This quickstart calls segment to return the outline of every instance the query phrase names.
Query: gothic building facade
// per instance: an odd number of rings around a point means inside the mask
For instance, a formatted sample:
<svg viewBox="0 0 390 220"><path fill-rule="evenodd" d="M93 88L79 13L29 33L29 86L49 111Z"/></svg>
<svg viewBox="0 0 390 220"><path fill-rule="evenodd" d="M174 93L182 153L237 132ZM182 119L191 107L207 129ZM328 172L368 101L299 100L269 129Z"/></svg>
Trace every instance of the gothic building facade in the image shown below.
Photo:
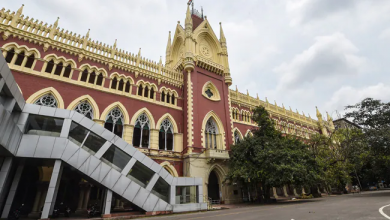
<svg viewBox="0 0 390 220"><path fill-rule="evenodd" d="M317 120L286 108L252 96L240 92L236 89L229 89L233 80L229 69L228 46L221 24L218 37L206 17L188 6L184 24L177 24L173 33L169 32L165 61L152 61L142 56L141 49L135 53L129 52L117 47L117 42L111 45L92 40L89 31L83 36L60 28L58 19L51 25L23 15L23 5L18 11L12 12L3 8L0 12L0 46L3 54L27 103L77 111L114 133L164 167L172 176L199 177L203 179L203 196L220 202L231 203L241 202L244 196L239 186L224 184L230 147L237 141L249 135L256 125L251 119L252 111L256 106L263 106L268 110L278 129L287 134L299 136L306 140L313 133L326 133L334 128L330 117L324 120L317 109ZM283 196L295 193L286 187L282 189L274 189L275 196Z"/></svg>

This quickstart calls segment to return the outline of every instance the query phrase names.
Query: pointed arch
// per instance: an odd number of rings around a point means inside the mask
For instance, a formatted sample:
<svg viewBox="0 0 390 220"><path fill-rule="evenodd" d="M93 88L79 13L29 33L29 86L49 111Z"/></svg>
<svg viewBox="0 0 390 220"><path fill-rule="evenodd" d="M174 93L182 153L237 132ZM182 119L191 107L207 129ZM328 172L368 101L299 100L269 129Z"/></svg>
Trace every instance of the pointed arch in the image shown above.
<svg viewBox="0 0 390 220"><path fill-rule="evenodd" d="M226 175L226 171L222 168L222 166L218 164L213 164L208 170L206 173L205 178L205 183L208 184L208 180L211 172L213 171L217 174L220 184L222 184L222 182L225 178L227 174Z"/></svg>
<svg viewBox="0 0 390 220"><path fill-rule="evenodd" d="M116 107L117 107L122 111L124 118L124 122L125 124L129 124L129 115L126 109L123 104L118 101L116 102L115 102L106 107L104 111L102 113L100 117L101 122L102 121L105 121L108 114Z"/></svg>
<svg viewBox="0 0 390 220"><path fill-rule="evenodd" d="M244 137L241 132L236 126L233 130L233 134L234 142L234 144L236 139L235 138L235 133L238 132L240 140L242 140Z"/></svg>
<svg viewBox="0 0 390 220"><path fill-rule="evenodd" d="M28 47L24 45L20 45L14 42L12 42L4 44L1 48L8 50L11 49L15 49L16 53L17 52L21 50L25 50L26 52L26 56L28 56L32 54L33 52L36 56L36 58L41 58L41 53L35 48L28 48Z"/></svg>
<svg viewBox="0 0 390 220"><path fill-rule="evenodd" d="M249 128L246 132L245 137L249 137L247 136L253 137L253 134L251 130Z"/></svg>
<svg viewBox="0 0 390 220"><path fill-rule="evenodd" d="M34 104L40 97L44 95L49 94L53 95L55 99L56 99L58 104L57 108L61 108L64 109L65 107L63 99L59 92L53 87L47 87L49 88L42 89L36 92L29 97L26 101L26 103Z"/></svg>
<svg viewBox="0 0 390 220"><path fill-rule="evenodd" d="M178 173L174 166L169 163L171 162L165 161L161 163L160 162L160 166L161 166L167 170L171 175L175 177L179 177Z"/></svg>
<svg viewBox="0 0 390 220"><path fill-rule="evenodd" d="M206 98L213 101L219 101L221 100L219 91L218 90L216 86L210 81L207 81L203 86L202 91L202 95Z"/></svg>
<svg viewBox="0 0 390 220"><path fill-rule="evenodd" d="M160 128L161 124L163 121L164 120L167 118L170 120L173 126L174 133L178 133L178 127L175 120L174 119L169 113L164 114L161 118L160 116L160 118L157 122L156 127L158 129Z"/></svg>
<svg viewBox="0 0 390 220"><path fill-rule="evenodd" d="M209 111L205 116L202 123L201 132L201 137L202 145L205 149L206 147L205 129L207 121L211 118L213 118L217 125L220 137L219 140L220 144L217 144L217 147L222 148L220 149L225 150L226 148L225 136L225 132L223 124L221 120L217 114L213 111Z"/></svg>
<svg viewBox="0 0 390 220"><path fill-rule="evenodd" d="M67 109L70 110L74 110L80 102L87 101L93 108L93 118L95 119L99 119L100 117L100 113L99 108L97 104L93 98L89 95L84 95L74 100L68 105Z"/></svg>
<svg viewBox="0 0 390 220"><path fill-rule="evenodd" d="M72 59L68 59L63 56L57 56L57 55L53 53L51 54L46 55L43 59L48 61L53 58L54 58L55 65L56 64L57 64L62 61L63 62L67 64L69 63L71 64L73 68L77 68L77 66L76 62ZM43 67L42 69L44 69Z"/></svg>
<svg viewBox="0 0 390 220"><path fill-rule="evenodd" d="M148 117L150 121L150 123L151 129L155 129L155 124L156 126L154 118L150 111L146 108L145 107L141 109L136 112L133 116L130 122L130 124L135 126L135 123L138 117L143 113L145 113Z"/></svg>

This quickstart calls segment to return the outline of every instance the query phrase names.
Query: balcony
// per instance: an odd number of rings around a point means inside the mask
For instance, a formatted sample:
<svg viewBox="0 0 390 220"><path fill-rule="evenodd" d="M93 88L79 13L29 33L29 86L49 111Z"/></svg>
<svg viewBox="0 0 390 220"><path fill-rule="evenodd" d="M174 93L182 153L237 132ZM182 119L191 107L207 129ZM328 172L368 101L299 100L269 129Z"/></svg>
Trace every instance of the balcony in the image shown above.
<svg viewBox="0 0 390 220"><path fill-rule="evenodd" d="M213 149L206 149L205 154L205 155L207 158L222 159L229 159L229 152L227 150Z"/></svg>

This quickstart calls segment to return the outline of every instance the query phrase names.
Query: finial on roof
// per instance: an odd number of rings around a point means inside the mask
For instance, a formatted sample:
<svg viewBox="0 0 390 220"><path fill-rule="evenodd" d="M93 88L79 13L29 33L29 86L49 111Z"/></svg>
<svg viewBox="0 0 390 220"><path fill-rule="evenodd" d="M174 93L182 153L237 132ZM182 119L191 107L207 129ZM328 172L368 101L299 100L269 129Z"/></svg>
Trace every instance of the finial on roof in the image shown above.
<svg viewBox="0 0 390 220"><path fill-rule="evenodd" d="M19 14L20 15L23 11L24 4L22 4L22 6L18 9L17 14Z"/></svg>
<svg viewBox="0 0 390 220"><path fill-rule="evenodd" d="M275 106L277 106L276 100L274 100Z"/></svg>
<svg viewBox="0 0 390 220"><path fill-rule="evenodd" d="M259 100L259 96L257 92L257 100Z"/></svg>
<svg viewBox="0 0 390 220"><path fill-rule="evenodd" d="M266 102L269 103L268 99L267 98L266 96L265 98Z"/></svg>
<svg viewBox="0 0 390 220"><path fill-rule="evenodd" d="M162 63L162 56L160 56L159 64L161 65Z"/></svg>
<svg viewBox="0 0 390 220"><path fill-rule="evenodd" d="M226 43L226 39L222 28L222 22L218 23L220 24L220 42L222 43Z"/></svg>
<svg viewBox="0 0 390 220"><path fill-rule="evenodd" d="M54 27L57 27L58 25L58 24L60 17L57 17L57 19L54 23Z"/></svg>
<svg viewBox="0 0 390 220"><path fill-rule="evenodd" d="M113 48L116 48L117 44L117 40L116 38L113 46Z"/></svg>
<svg viewBox="0 0 390 220"><path fill-rule="evenodd" d="M141 48L139 48L138 56L141 56Z"/></svg>
<svg viewBox="0 0 390 220"><path fill-rule="evenodd" d="M236 84L236 92L238 92L238 88Z"/></svg>
<svg viewBox="0 0 390 220"><path fill-rule="evenodd" d="M247 94L249 97L249 92L247 88Z"/></svg>
<svg viewBox="0 0 390 220"><path fill-rule="evenodd" d="M88 29L86 36L87 40L89 37L90 29Z"/></svg>

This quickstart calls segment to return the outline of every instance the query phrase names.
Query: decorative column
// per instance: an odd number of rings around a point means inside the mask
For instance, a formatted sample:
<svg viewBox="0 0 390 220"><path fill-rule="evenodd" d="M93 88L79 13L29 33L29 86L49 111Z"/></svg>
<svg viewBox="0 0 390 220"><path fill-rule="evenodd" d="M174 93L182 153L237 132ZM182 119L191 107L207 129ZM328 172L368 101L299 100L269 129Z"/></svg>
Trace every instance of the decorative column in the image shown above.
<svg viewBox="0 0 390 220"><path fill-rule="evenodd" d="M104 202L102 215L103 219L105 217L109 217L112 215L110 215L112 199L112 191L108 189L107 188L105 194L104 198Z"/></svg>

